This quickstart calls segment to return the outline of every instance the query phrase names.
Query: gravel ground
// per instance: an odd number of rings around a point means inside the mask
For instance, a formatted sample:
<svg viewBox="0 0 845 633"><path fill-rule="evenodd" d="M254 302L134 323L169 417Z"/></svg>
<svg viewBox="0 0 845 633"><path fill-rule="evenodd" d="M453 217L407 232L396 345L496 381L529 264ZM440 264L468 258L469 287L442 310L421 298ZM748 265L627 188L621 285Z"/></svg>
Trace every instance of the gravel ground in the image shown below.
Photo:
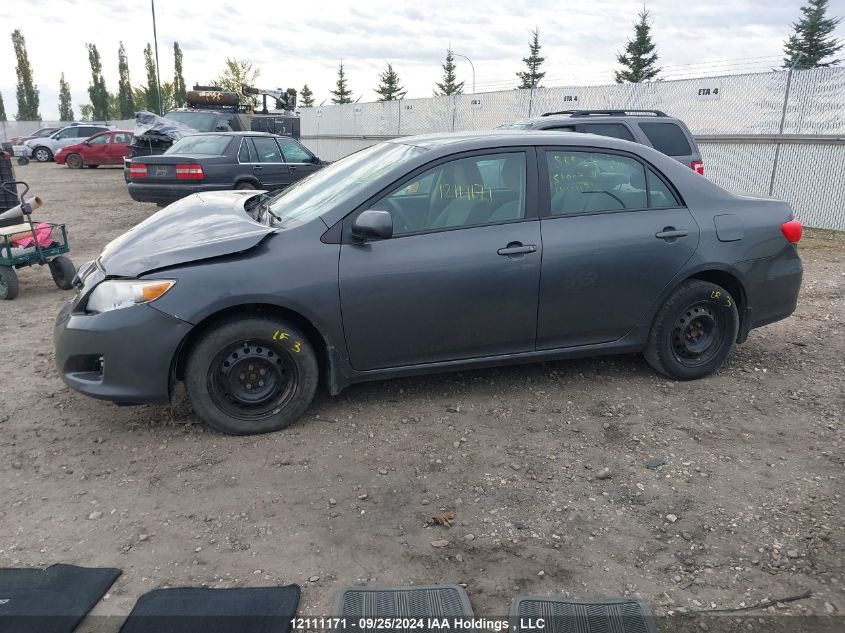
<svg viewBox="0 0 845 633"><path fill-rule="evenodd" d="M786 614L845 614L842 480L845 457L845 236L818 232L801 241L806 276L797 312L790 319L753 332L718 374L701 381L680 384L655 375L639 356L577 360L358 385L333 398L321 394L305 417L283 433L247 438L224 437L201 426L180 393L171 407L120 408L73 393L62 384L52 364L52 322L67 294L56 289L45 269L22 270L20 298L0 306L0 353L6 361L0 396L0 566L37 566L60 562L121 568L124 573L93 613L124 615L144 591L174 585L243 586L298 583L304 588L299 614L328 615L335 592L345 586L465 582L477 616L503 616L516 595L639 596L659 614L747 605L811 590L812 598L769 609ZM120 169L71 170L51 164L31 164L16 171L46 203L38 218L68 223L76 264L93 259L107 242L157 210L129 200ZM440 512L454 512L452 526L426 525Z"/></svg>

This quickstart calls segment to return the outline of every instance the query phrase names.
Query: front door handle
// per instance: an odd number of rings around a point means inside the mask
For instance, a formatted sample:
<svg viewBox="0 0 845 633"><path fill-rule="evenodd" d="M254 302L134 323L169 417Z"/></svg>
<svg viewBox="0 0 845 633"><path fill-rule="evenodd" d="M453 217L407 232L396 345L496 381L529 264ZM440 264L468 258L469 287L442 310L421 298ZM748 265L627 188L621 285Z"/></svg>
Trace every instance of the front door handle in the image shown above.
<svg viewBox="0 0 845 633"><path fill-rule="evenodd" d="M254 165L253 167L253 171L255 172L259 172L263 170L263 167L260 165Z"/></svg>
<svg viewBox="0 0 845 633"><path fill-rule="evenodd" d="M687 236L689 234L687 230L677 230L673 227L669 226L671 227L666 227L661 231L655 234L656 238L667 240L673 240L678 238Z"/></svg>
<svg viewBox="0 0 845 633"><path fill-rule="evenodd" d="M519 242L511 242L506 247L498 249L497 253L502 256L508 256L521 255L536 252L536 245L524 245Z"/></svg>

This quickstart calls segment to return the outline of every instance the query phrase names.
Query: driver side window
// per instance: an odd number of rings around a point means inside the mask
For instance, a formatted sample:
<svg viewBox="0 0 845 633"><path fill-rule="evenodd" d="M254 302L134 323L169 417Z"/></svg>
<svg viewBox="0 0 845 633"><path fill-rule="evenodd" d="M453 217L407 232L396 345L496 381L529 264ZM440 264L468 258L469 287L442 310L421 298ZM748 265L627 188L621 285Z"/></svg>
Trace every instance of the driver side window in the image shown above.
<svg viewBox="0 0 845 633"><path fill-rule="evenodd" d="M392 192L370 207L390 212L393 218L395 236L427 231L473 226L519 220L525 218L526 192L526 157L523 151L480 155L446 162L420 174L411 180L404 182Z"/></svg>

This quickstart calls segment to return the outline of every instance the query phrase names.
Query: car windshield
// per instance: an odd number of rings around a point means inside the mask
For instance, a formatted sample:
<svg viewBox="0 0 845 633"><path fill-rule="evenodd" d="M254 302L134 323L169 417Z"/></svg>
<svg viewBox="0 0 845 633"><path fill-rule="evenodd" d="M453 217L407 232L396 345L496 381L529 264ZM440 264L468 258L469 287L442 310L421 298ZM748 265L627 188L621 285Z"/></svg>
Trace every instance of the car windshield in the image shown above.
<svg viewBox="0 0 845 633"><path fill-rule="evenodd" d="M217 115L213 113L201 112L168 112L164 118L170 119L194 129L200 132L208 132L215 131L215 127L217 119Z"/></svg>
<svg viewBox="0 0 845 633"><path fill-rule="evenodd" d="M420 147L398 143L383 143L360 151L332 164L295 184L268 201L270 210L282 222L287 225L304 223L318 216L338 203L351 198L386 172L422 153L427 150Z"/></svg>
<svg viewBox="0 0 845 633"><path fill-rule="evenodd" d="M182 138L166 150L165 154L191 154L214 155L223 155L231 142L232 137L220 135L190 135Z"/></svg>
<svg viewBox="0 0 845 633"><path fill-rule="evenodd" d="M519 121L515 122L504 124L495 129L506 130L518 130L529 129L533 123L530 121Z"/></svg>

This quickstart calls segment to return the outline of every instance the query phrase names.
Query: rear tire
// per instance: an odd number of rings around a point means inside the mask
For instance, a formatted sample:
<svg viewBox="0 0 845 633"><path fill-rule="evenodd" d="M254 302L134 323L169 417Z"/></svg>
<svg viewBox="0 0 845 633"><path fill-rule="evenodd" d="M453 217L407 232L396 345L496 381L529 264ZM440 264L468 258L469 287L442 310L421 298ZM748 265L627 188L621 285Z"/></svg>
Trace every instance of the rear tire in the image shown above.
<svg viewBox="0 0 845 633"><path fill-rule="evenodd" d="M52 151L48 148L42 146L36 148L33 152L34 158L39 162L50 162L53 158Z"/></svg>
<svg viewBox="0 0 845 633"><path fill-rule="evenodd" d="M735 300L727 290L713 283L692 279L684 282L670 294L655 317L644 353L645 358L652 368L669 377L679 380L693 380L709 375L720 367L731 351L739 330L739 316Z"/></svg>
<svg viewBox="0 0 845 633"><path fill-rule="evenodd" d="M77 272L76 268L70 259L65 256L58 256L48 263L53 279L57 287L63 290L70 290L73 286L73 280Z"/></svg>
<svg viewBox="0 0 845 633"><path fill-rule="evenodd" d="M185 379L186 391L195 411L203 421L221 432L232 435L249 435L282 430L301 416L313 400L319 377L317 357L307 337L297 328L276 318L252 316L242 316L225 320L203 333L191 349L186 366Z"/></svg>
<svg viewBox="0 0 845 633"><path fill-rule="evenodd" d="M14 268L6 266L0 266L0 300L11 300L15 299L19 291L19 287L17 275Z"/></svg>
<svg viewBox="0 0 845 633"><path fill-rule="evenodd" d="M79 154L74 153L69 155L65 158L65 163L69 169L78 169L82 168L84 164L82 158Z"/></svg>
<svg viewBox="0 0 845 633"><path fill-rule="evenodd" d="M235 189L238 190L255 190L256 188L252 183L248 182L241 182L236 185Z"/></svg>

